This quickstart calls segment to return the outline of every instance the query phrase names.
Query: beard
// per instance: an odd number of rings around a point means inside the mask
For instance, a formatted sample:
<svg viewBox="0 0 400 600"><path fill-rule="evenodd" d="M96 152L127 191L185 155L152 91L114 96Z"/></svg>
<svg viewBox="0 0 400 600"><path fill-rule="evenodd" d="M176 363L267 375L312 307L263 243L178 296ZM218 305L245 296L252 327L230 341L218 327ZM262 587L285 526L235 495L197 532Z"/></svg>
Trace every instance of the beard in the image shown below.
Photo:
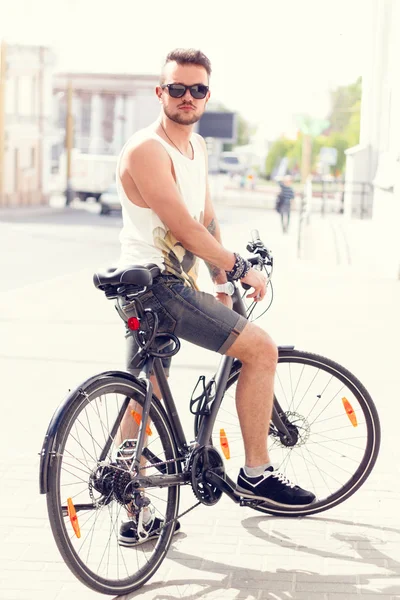
<svg viewBox="0 0 400 600"><path fill-rule="evenodd" d="M165 105L163 108L164 112L169 119L176 123L183 125L192 125L197 122L198 122L201 117L203 113L199 114L191 114L189 113L185 114L184 112L180 113L179 110L175 113L171 112Z"/></svg>

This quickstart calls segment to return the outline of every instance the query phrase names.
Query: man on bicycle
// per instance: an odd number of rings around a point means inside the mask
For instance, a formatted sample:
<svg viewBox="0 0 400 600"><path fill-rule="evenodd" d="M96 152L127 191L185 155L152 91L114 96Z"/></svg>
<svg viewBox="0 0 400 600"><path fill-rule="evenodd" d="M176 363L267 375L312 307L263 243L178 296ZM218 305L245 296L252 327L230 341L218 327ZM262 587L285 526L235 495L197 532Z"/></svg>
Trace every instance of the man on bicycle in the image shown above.
<svg viewBox="0 0 400 600"><path fill-rule="evenodd" d="M237 389L236 405L245 449L245 462L238 475L237 492L240 496L268 501L277 505L297 506L311 503L316 499L314 495L289 481L271 465L266 442L272 410L274 377L277 360L277 347L266 332L232 310L231 288L227 279L243 281L253 289L248 297L261 302L266 294L266 276L238 254L227 249L221 243L220 230L210 195L208 182L207 150L203 137L193 132L193 127L203 114L210 96L209 83L211 71L210 61L201 51L178 49L168 53L156 91L161 107L160 119L132 136L122 150L117 169L117 186L123 214L120 266L154 264L159 266L162 274L156 278L152 287L144 296L143 303L157 311L159 319L159 331L169 332L199 346L240 359L242 367ZM206 262L215 285L215 296L199 291L197 281L199 257ZM120 542L130 546L138 543L134 521L129 521L121 527ZM128 370L138 375L132 360L137 350L132 333L128 338ZM160 391L153 380L156 395Z"/></svg>

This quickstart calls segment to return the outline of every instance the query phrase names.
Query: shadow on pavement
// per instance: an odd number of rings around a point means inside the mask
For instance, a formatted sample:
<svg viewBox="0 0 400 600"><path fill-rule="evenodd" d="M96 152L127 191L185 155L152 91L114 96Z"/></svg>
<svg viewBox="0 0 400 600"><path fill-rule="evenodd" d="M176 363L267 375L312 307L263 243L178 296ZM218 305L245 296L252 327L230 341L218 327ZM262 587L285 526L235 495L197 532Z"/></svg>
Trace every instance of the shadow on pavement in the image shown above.
<svg viewBox="0 0 400 600"><path fill-rule="evenodd" d="M195 556L175 550L173 543L168 553L168 558L187 568L193 564L194 569L213 574L219 574L224 577L217 581L213 578L202 578L186 580L175 579L160 583L145 585L134 593L114 598L114 600L131 600L154 590L153 600L197 600L210 593L216 598L215 592L220 591L222 598L227 590L237 589L237 597L241 599L254 600L261 598L270 598L276 600L295 600L297 593L301 593L296 587L305 583L311 588L315 585L315 593L319 591L322 599L328 592L323 592L322 586L327 585L327 589L336 585L335 596L337 600L364 594L359 586L368 585L373 579L385 580L387 586L375 591L376 595L400 597L400 587L396 584L390 586L390 578L400 579L400 562L377 550L375 545L379 539L362 534L332 534L333 538L344 542L346 551L353 550L359 555L355 557L306 546L301 546L290 541L285 534L267 533L261 530L260 524L265 521L265 517L250 517L241 522L245 529L252 535L269 543L321 557L362 564L370 564L380 569L385 568L387 573L375 572L349 575L342 573L325 575L314 571L284 568L271 571L262 571L249 568L242 568L203 558L200 565ZM379 531L400 534L398 529L338 519L325 519L308 517L307 520L322 521L327 524L351 525ZM280 581L287 581L286 589L281 591L274 589L268 591L268 581L277 580L277 574ZM159 587L171 589L171 593L157 592ZM202 586L198 592L193 593L193 585ZM286 519L272 517L268 520L279 522ZM177 596L172 589L178 586ZM282 555L282 562L288 560ZM372 593L368 589L367 596Z"/></svg>

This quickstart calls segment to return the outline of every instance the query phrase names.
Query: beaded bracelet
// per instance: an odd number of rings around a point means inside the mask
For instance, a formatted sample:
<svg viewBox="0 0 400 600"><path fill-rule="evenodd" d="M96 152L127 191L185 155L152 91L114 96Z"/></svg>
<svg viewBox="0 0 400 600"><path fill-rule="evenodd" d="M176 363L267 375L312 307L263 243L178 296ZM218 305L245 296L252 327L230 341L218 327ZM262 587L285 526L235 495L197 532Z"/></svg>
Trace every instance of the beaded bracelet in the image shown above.
<svg viewBox="0 0 400 600"><path fill-rule="evenodd" d="M234 281L242 278L246 276L251 267L251 263L239 255L238 253L234 252L235 260L234 266L231 271L226 271L227 278Z"/></svg>

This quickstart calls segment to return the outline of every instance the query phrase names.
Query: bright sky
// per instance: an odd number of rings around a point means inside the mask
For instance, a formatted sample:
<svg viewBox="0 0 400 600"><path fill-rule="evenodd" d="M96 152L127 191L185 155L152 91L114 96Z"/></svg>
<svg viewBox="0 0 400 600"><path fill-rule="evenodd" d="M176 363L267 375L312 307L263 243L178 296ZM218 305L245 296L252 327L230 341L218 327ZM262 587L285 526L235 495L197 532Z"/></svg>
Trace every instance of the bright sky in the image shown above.
<svg viewBox="0 0 400 600"><path fill-rule="evenodd" d="M213 69L211 84L212 95L231 109L238 110L250 121L260 126L269 138L291 128L294 114L307 113L317 117L324 116L328 109L328 91L333 87L354 81L363 71L369 45L369 0L197 0L176 1L164 0L12 0L0 0L0 35L11 42L53 45L57 58L56 70L143 73L159 73L165 55L175 47L198 47L210 58Z"/></svg>

